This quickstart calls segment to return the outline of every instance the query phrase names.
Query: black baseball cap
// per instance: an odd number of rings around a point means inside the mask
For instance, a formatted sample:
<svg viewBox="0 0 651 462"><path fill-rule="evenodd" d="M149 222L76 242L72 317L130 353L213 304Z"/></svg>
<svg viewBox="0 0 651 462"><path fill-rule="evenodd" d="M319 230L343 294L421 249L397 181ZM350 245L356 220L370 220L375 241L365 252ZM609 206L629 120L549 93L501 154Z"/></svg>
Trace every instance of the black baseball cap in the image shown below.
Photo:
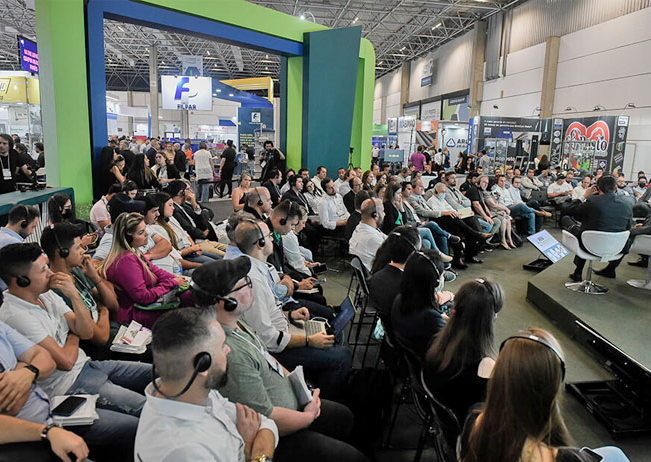
<svg viewBox="0 0 651 462"><path fill-rule="evenodd" d="M237 282L246 276L249 272L251 268L251 262L249 258L245 256L241 256L235 259L218 260L204 264L194 270L192 274L192 279L190 283L190 287L195 300L199 305L206 304L214 304L214 296L225 296L231 292Z"/></svg>

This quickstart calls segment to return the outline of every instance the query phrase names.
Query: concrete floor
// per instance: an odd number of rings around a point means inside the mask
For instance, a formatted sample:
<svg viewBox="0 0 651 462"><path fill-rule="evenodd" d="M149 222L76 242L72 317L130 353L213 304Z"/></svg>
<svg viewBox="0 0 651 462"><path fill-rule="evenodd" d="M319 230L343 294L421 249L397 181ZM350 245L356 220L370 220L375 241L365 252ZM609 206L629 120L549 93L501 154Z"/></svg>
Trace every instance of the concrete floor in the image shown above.
<svg viewBox="0 0 651 462"><path fill-rule="evenodd" d="M559 340L564 350L567 369L566 382L608 379L612 376L583 349L559 329L553 321L526 300L527 280L535 274L522 269L522 265L538 258L538 251L527 242L522 248L510 251L498 250L481 254L484 264L472 265L466 270L462 271L456 281L446 285L447 290L455 291L467 280L478 277L499 282L504 288L506 295L506 303L496 322L496 338L497 346L505 338L524 328L535 326L548 330ZM647 436L616 441L606 431L572 396L565 395L563 405L563 415L576 446L598 447L608 445L616 445L624 451L632 462L651 462L651 437ZM346 296L351 272L336 273L329 270L325 275L328 279L324 289L329 303L337 304ZM405 441L414 446L421 428L413 417L413 410L407 408L401 416L397 426L400 430L396 436L395 441ZM377 453L377 460L388 461L413 460L413 451L382 450ZM219 198L208 205L215 213L215 221L225 218L232 212L231 202ZM550 220L547 224L552 235L560 240L560 231L554 228ZM338 266L344 268L345 264L333 260L328 262L330 267ZM433 460L428 450L422 460ZM643 278L644 270L640 268L639 278ZM638 256L629 256L627 260L634 259Z"/></svg>

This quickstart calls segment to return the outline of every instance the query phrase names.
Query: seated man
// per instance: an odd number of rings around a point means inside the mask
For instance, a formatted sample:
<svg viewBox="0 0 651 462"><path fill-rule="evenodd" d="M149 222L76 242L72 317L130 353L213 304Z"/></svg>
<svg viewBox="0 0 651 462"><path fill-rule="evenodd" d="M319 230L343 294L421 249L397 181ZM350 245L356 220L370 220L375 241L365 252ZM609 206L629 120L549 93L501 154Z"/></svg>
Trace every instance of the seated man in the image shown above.
<svg viewBox="0 0 651 462"><path fill-rule="evenodd" d="M513 199L513 197L508 189L506 189L506 180L504 175L497 175L497 181L492 190L498 204L508 208L511 212L511 216L515 219L523 219L527 221L527 233L530 235L535 234L536 230L536 211L522 202L516 204Z"/></svg>
<svg viewBox="0 0 651 462"><path fill-rule="evenodd" d="M363 189L355 195L355 209L347 221L344 235L346 240L350 241L353 233L357 226L361 221L361 205L366 199L370 198L372 193Z"/></svg>
<svg viewBox="0 0 651 462"><path fill-rule="evenodd" d="M552 214L541 209L539 202L532 198L531 200L527 201L525 205L534 210L535 216L535 229L537 233L542 227L544 217L551 217ZM516 207L520 204L524 204L521 194L521 177L512 177L512 187L507 190L510 194L513 201L514 207Z"/></svg>
<svg viewBox="0 0 651 462"><path fill-rule="evenodd" d="M8 324L30 340L48 351L56 363L56 370L47 378L39 379L38 383L49 397L81 393L98 395L97 412L100 417L92 426L104 439L105 444L109 438L115 444L122 444L130 450L145 399L142 394L151 374L150 364L119 361L91 361L79 346L79 340L89 340L93 335L95 324L69 274L53 273L48 267L48 259L36 243L10 245L0 250L0 275L8 284L5 300L0 309L0 320ZM72 301L73 310L69 309L64 300L50 289L58 289Z"/></svg>
<svg viewBox="0 0 651 462"><path fill-rule="evenodd" d="M592 179L590 175L586 175L582 180L581 184L580 184L574 188L571 196L572 200L576 200L585 201L588 196L593 194L593 191L589 191L591 185Z"/></svg>
<svg viewBox="0 0 651 462"><path fill-rule="evenodd" d="M617 195L621 196L625 201L629 203L633 206L636 204L637 199L631 187L626 183L625 175L620 173L617 177Z"/></svg>
<svg viewBox="0 0 651 462"><path fill-rule="evenodd" d="M541 189L548 189L548 187L555 181L552 177L551 174L551 170L552 169L548 168L544 170L535 178L542 184Z"/></svg>
<svg viewBox="0 0 651 462"><path fill-rule="evenodd" d="M323 182L327 177L327 170L325 166L318 166L316 170L316 175L311 179L317 189L323 194L326 193ZM334 181L333 184L334 187ZM336 187L335 190L336 193Z"/></svg>
<svg viewBox="0 0 651 462"><path fill-rule="evenodd" d="M53 460L53 453L61 457L72 452L80 461L88 457L88 449L83 439L73 433L54 426L51 422L51 408L49 399L40 386L34 383L37 377L46 378L55 370L56 365L49 354L43 349L26 338L4 323L0 321L0 365L3 371L0 375L3 386L4 403L0 414L0 433L2 437L0 444L0 459L32 461ZM74 430L80 427L70 427ZM48 441L49 445L42 442Z"/></svg>
<svg viewBox="0 0 651 462"><path fill-rule="evenodd" d="M612 175L604 175L597 183L597 194L589 196L585 202L574 201L566 208L566 214L561 220L561 227L577 237L582 247L581 236L584 230L593 230L611 232L619 232L631 229L632 223L632 206L620 196L616 194L617 186L617 180ZM576 267L574 272L569 277L574 281L578 282L582 280L582 272L586 261L575 255L574 262ZM621 262L621 258L601 271L594 272L607 277L615 278L615 268Z"/></svg>
<svg viewBox="0 0 651 462"><path fill-rule="evenodd" d="M464 208L471 208L471 201L456 188L456 173L452 171L451 172L447 172L442 182L446 187L445 190L445 199L455 210L459 211ZM484 232L494 235L498 228L498 225L494 223L490 223L484 220L477 214L474 219L476 219ZM513 174L512 170L508 170Z"/></svg>
<svg viewBox="0 0 651 462"><path fill-rule="evenodd" d="M560 205L566 201L571 200L571 196L573 191L573 187L565 181L565 175L559 174L556 179L556 181L550 184L547 189L547 195L551 203L555 205Z"/></svg>
<svg viewBox="0 0 651 462"><path fill-rule="evenodd" d="M362 190L362 182L360 178L355 176L349 180L349 190L346 194L342 196L344 204L351 215L355 209L355 197L356 193Z"/></svg>
<svg viewBox="0 0 651 462"><path fill-rule="evenodd" d="M202 229L200 224L205 218L202 216L203 210L197 202L193 191L183 180L175 180L169 184L166 190L171 197L174 203L174 210L173 217L179 224L182 228L202 249L202 255L215 259L223 257L225 250L225 245L209 239L210 230L209 226Z"/></svg>
<svg viewBox="0 0 651 462"><path fill-rule="evenodd" d="M256 219L265 220L272 210L272 203L271 196L268 189L263 187L253 187L247 195L247 202L242 211L252 214Z"/></svg>
<svg viewBox="0 0 651 462"><path fill-rule="evenodd" d="M301 329L300 334L290 334L288 316L293 320L302 320L309 319L308 308L302 307L289 312L285 315L273 291L275 280L266 262L273 249L270 232L265 222L255 222L242 222L236 229L235 236L238 247L251 259L251 268L249 275L253 285L253 291L256 302L251 310L245 314L246 321L254 328L269 350L274 353L277 359L287 367L292 369L302 363L307 373L315 377L315 384L320 387L324 396L336 396L344 382L351 366L351 351L341 344L341 337L336 344L334 336L322 332L308 337Z"/></svg>
<svg viewBox="0 0 651 462"><path fill-rule="evenodd" d="M20 204L13 207L8 214L8 222L6 226L0 228L0 248L13 243L23 243L26 238L32 235L39 221L40 213L37 207ZM0 298L2 293L7 287L3 280L0 278Z"/></svg>
<svg viewBox="0 0 651 462"><path fill-rule="evenodd" d="M287 183L290 187L288 191L284 193L281 199L282 201L289 200L305 208L308 214L308 220L299 235L302 244L314 254L318 249L320 234L318 223L315 221L318 211L313 210L308 201L303 193L304 181L302 177L298 175L294 175L289 178Z"/></svg>
<svg viewBox="0 0 651 462"><path fill-rule="evenodd" d="M646 217L651 215L651 187L647 187L646 191L644 193L638 200L633 208L634 216L637 217Z"/></svg>
<svg viewBox="0 0 651 462"><path fill-rule="evenodd" d="M277 169L272 169L269 173L269 179L261 185L269 191L273 208L279 203L281 195L279 187L281 180L281 172Z"/></svg>
<svg viewBox="0 0 651 462"><path fill-rule="evenodd" d="M647 180L646 176L642 175L638 177L637 183L632 189L636 198L636 200L641 198L644 193L646 192L647 186Z"/></svg>
<svg viewBox="0 0 651 462"><path fill-rule="evenodd" d="M377 198L373 198L363 201L361 208L361 220L350 239L349 248L350 253L359 257L361 261L369 272L378 249L387 237L380 229L384 219L384 207L382 201Z"/></svg>
<svg viewBox="0 0 651 462"><path fill-rule="evenodd" d="M332 179L326 177L322 182L321 186L325 193L319 207L318 213L320 218L321 225L325 233L338 236L343 236L346 223L350 215L343 202L343 198L336 191Z"/></svg>
<svg viewBox="0 0 651 462"><path fill-rule="evenodd" d="M189 309L169 311L154 325L152 346L155 368L160 377L150 384L146 391L147 399L138 428L135 446L135 457L137 461L198 461L243 462L253 460L262 462L271 458L278 440L277 427L273 421L240 404L233 404L216 391L226 383L227 355L231 349L225 343L224 331L216 319L214 310Z"/></svg>
<svg viewBox="0 0 651 462"><path fill-rule="evenodd" d="M198 306L217 311L217 317L226 335L226 342L230 349L228 357L227 378L225 386L220 388L220 393L232 402L240 403L273 420L276 424L281 437L274 456L274 460L318 460L329 461L334 457L343 461L360 461L365 459L356 449L342 441L349 436L353 421L353 414L342 404L320 399L319 389L312 391L312 401L305 406L301 406L288 377L289 372L270 355L265 345L242 317L256 302L251 288L247 281L247 275L251 268L251 261L244 256L235 260L218 261L205 265L193 274L191 289Z"/></svg>
<svg viewBox="0 0 651 462"><path fill-rule="evenodd" d="M122 191L122 186L118 183L117 183L110 186L107 194L101 197L92 207L90 213L90 222L100 239L105 234L105 227L111 224L111 217L107 207L109 202L114 196Z"/></svg>
<svg viewBox="0 0 651 462"><path fill-rule="evenodd" d="M349 179L347 178L348 174L347 170L343 168L339 168L337 171L338 178L335 181L335 187L338 193L340 193L343 197L347 192L347 191L342 194L339 190L343 184L347 183Z"/></svg>

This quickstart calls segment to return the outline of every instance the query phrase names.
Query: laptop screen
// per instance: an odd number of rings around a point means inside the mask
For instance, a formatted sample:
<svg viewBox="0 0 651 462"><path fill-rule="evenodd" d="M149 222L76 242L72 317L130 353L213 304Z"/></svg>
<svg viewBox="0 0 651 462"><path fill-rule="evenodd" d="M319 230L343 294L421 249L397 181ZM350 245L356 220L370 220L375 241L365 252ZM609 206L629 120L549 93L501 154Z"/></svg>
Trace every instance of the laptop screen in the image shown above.
<svg viewBox="0 0 651 462"><path fill-rule="evenodd" d="M341 305L341 311L337 315L333 321L332 324L336 332L336 333L343 332L345 327L355 315L356 311L350 297L346 297Z"/></svg>

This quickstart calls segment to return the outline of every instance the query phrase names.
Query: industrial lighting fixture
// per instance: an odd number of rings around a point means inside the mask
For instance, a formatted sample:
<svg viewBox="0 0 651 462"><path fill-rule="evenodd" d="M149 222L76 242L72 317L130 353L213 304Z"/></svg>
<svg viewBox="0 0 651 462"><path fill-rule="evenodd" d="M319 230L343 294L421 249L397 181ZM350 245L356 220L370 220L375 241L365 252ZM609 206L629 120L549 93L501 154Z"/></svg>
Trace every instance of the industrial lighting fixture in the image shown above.
<svg viewBox="0 0 651 462"><path fill-rule="evenodd" d="M383 63L383 61L381 61L377 64L380 65L384 64Z"/></svg>
<svg viewBox="0 0 651 462"><path fill-rule="evenodd" d="M571 106L569 106L565 108L565 111L568 112L575 111L573 112L578 112L578 111L575 107Z"/></svg>
<svg viewBox="0 0 651 462"><path fill-rule="evenodd" d="M305 21L306 17L305 15L309 15L312 17L312 21L316 23L316 21L315 17L311 12L307 11L305 11L300 15L300 19Z"/></svg>
<svg viewBox="0 0 651 462"><path fill-rule="evenodd" d="M432 30L434 30L440 27L443 24L440 22L437 24L433 27L432 26Z"/></svg>
<svg viewBox="0 0 651 462"><path fill-rule="evenodd" d="M215 90L218 92L219 92L223 91L220 89Z"/></svg>
<svg viewBox="0 0 651 462"><path fill-rule="evenodd" d="M541 115L540 114L541 108L539 107L537 107L533 109L532 114L532 115L537 116Z"/></svg>
<svg viewBox="0 0 651 462"><path fill-rule="evenodd" d="M207 55L210 56L210 50L207 50Z"/></svg>
<svg viewBox="0 0 651 462"><path fill-rule="evenodd" d="M230 92L229 97L234 97L234 95L235 94L231 93Z"/></svg>
<svg viewBox="0 0 651 462"><path fill-rule="evenodd" d="M268 66L265 66L265 70L268 70Z"/></svg>
<svg viewBox="0 0 651 462"><path fill-rule="evenodd" d="M606 110L606 108L602 105L598 104L594 106L593 111L597 111Z"/></svg>
<svg viewBox="0 0 651 462"><path fill-rule="evenodd" d="M497 105L493 105L493 109L499 109L499 106Z"/></svg>
<svg viewBox="0 0 651 462"><path fill-rule="evenodd" d="M352 24L355 24L359 19L359 17L355 17L353 21L352 20Z"/></svg>
<svg viewBox="0 0 651 462"><path fill-rule="evenodd" d="M632 108L636 108L636 107L635 103L631 102L629 102L629 104L628 102L624 108L625 109Z"/></svg>
<svg viewBox="0 0 651 462"><path fill-rule="evenodd" d="M406 46L404 46L398 50L401 51L401 52L405 50L406 48Z"/></svg>

